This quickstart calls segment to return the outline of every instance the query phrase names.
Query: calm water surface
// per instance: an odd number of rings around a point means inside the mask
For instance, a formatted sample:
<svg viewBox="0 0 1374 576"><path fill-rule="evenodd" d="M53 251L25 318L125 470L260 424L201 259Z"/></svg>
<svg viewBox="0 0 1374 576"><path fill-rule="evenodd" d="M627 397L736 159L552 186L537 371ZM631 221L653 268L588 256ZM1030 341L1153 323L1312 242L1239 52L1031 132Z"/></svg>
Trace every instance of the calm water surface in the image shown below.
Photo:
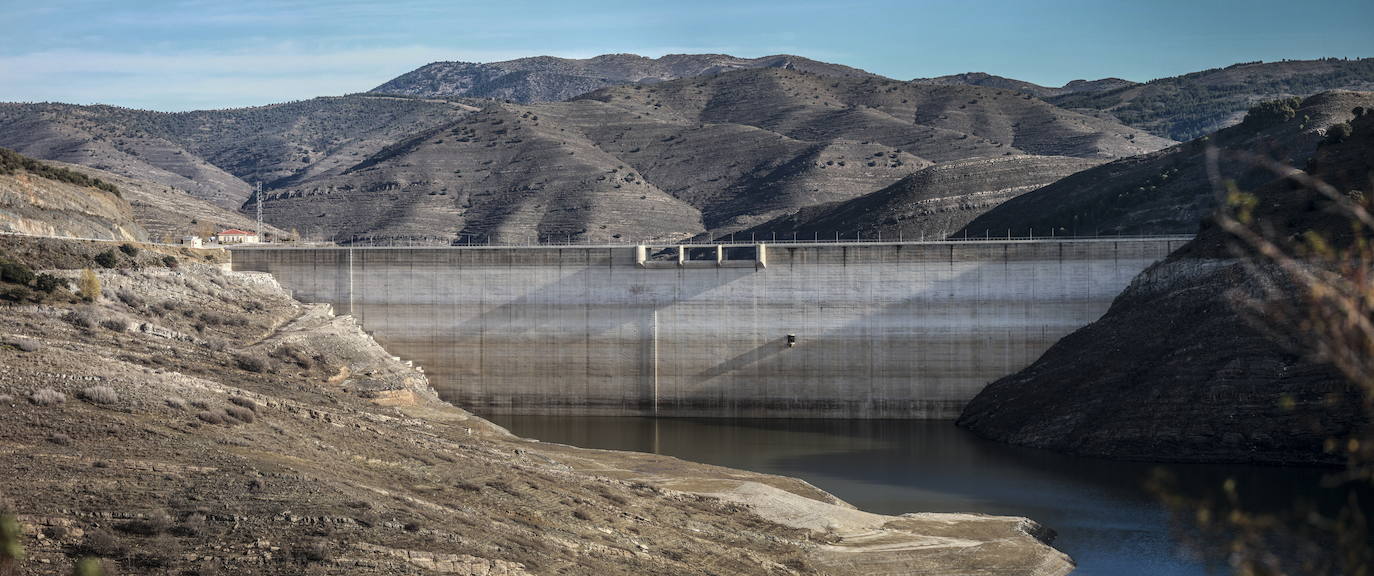
<svg viewBox="0 0 1374 576"><path fill-rule="evenodd" d="M1218 493L1226 478L1235 478L1247 510L1262 512L1288 507L1296 498L1345 502L1345 494L1319 488L1326 470L1267 467L1199 465L1162 465L1070 457L1044 451L1010 447L982 440L944 421L721 420L538 416L498 416L489 418L520 436L584 447L652 452L699 462L802 478L867 511L891 514L910 512L975 512L1029 517L1059 532L1054 546L1075 558L1081 575L1188 575L1228 573L1224 566L1195 552L1198 542L1181 534L1168 511L1145 486L1154 473L1164 472L1175 476L1181 493L1194 497Z"/></svg>

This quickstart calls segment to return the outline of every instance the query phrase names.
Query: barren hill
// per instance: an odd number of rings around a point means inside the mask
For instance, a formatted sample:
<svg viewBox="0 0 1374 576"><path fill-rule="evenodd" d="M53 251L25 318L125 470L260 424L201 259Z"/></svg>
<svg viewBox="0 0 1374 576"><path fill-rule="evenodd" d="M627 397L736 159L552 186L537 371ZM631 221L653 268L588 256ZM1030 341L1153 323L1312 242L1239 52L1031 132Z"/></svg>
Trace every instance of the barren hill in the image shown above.
<svg viewBox="0 0 1374 576"><path fill-rule="evenodd" d="M1324 91L1340 89L1362 91L1374 90L1374 58L1351 60L1333 59L1242 63L1100 92L1078 92L1048 98L1052 103L1066 108L1104 111L1113 115L1125 124L1148 131L1158 136L1186 141L1237 123L1243 118L1246 110L1258 102L1294 96L1304 97Z"/></svg>
<svg viewBox="0 0 1374 576"><path fill-rule="evenodd" d="M1272 322L1265 309L1247 309L1249 300L1281 294L1297 307L1302 320L1309 321L1308 311L1293 288L1275 288L1254 275L1265 259L1250 268L1235 257L1248 251L1219 226L1205 226L1193 241L1139 275L1100 320L1063 338L1030 367L990 384L966 407L958 425L995 440L1080 454L1147 460L1248 461L1287 464L1346 465L1348 454L1327 444L1356 436L1368 423L1366 393L1330 366L1312 361L1297 350L1280 345L1275 338L1311 339L1299 326L1262 326L1251 318L1258 314ZM1370 240L1370 233L1330 208L1329 199L1272 173L1266 183L1240 186L1242 191L1254 194L1253 218L1282 242L1314 233L1324 239L1320 246L1339 248ZM1374 179L1374 113L1352 120L1353 132L1341 142L1328 141L1319 146L1306 169L1352 199L1369 206L1367 187ZM1363 274L1358 264L1344 274Z"/></svg>
<svg viewBox="0 0 1374 576"><path fill-rule="evenodd" d="M1170 143L1112 122L1068 112L1022 94L976 87L919 85L870 77L835 77L775 68L739 71L663 83L605 88L567 102L522 105L492 102L483 112L428 131L389 148L342 174L307 180L273 191L264 207L270 222L351 242L355 235L446 243L473 237L513 243L532 239L594 241L685 238L706 232L729 233L817 204L851 199L883 188L932 163L979 157L1058 155L1105 160L1157 149Z"/></svg>
<svg viewBox="0 0 1374 576"><path fill-rule="evenodd" d="M648 84L683 78L711 75L733 70L756 68L779 68L804 71L831 76L873 76L861 70L790 55L776 55L750 59L718 54L669 54L656 59L630 54L609 54L586 59L571 59L543 56L491 63L435 62L398 77L372 90L377 93L449 98L461 97L506 100L522 103L561 101L605 87L626 84Z"/></svg>
<svg viewBox="0 0 1374 576"><path fill-rule="evenodd" d="M979 72L973 72L929 78L916 79L911 82L938 85L965 85L1004 89L1025 93L1041 99L1080 92L1098 92L1133 86L1138 83L1118 78L1106 78L1095 80L1073 80L1060 87L1050 87L1015 79Z"/></svg>
<svg viewBox="0 0 1374 576"><path fill-rule="evenodd" d="M1031 229L1077 235L1108 234L1191 234L1213 205L1214 195L1206 175L1205 152L1208 146L1261 153L1293 165L1304 166L1330 125L1351 120L1355 107L1374 108L1374 93L1329 92L1307 98L1278 101L1256 108L1242 124L1221 130L1209 137L1140 156L1121 159L1087 170L1011 200L972 221L966 228L972 236L987 230L1012 230L1013 235L1026 235ZM1256 186L1268 180L1270 173L1244 166L1227 165L1222 168L1243 186Z"/></svg>
<svg viewBox="0 0 1374 576"><path fill-rule="evenodd" d="M963 228L971 219L1011 198L1099 164L1098 160L1053 156L1016 155L959 160L935 165L914 173L879 191L846 201L807 207L793 214L769 221L742 232L758 238L832 239L836 238L891 239L941 239Z"/></svg>
<svg viewBox="0 0 1374 576"><path fill-rule="evenodd" d="M0 104L0 144L34 157L88 166L146 182L154 182L182 190L227 209L237 210L249 195L252 181L271 182L339 172L398 139L469 113L474 109L461 103L363 95L353 95L250 108L179 113L167 113L103 106L80 106L61 104Z"/></svg>

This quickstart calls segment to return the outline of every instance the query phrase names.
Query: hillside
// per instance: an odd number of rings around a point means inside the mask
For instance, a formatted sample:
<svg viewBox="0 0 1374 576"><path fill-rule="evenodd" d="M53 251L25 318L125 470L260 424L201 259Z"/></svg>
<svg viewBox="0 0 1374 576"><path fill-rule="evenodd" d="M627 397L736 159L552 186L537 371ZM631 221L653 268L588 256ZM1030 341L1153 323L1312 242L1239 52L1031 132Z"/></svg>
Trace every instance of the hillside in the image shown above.
<svg viewBox="0 0 1374 576"><path fill-rule="evenodd" d="M978 157L1053 155L1105 160L1155 150L1170 143L1111 122L1076 114L1009 91L971 87L920 85L867 77L832 77L772 67L655 84L607 88L564 102L523 105L491 102L484 111L421 134L384 151L337 176L315 178L273 191L264 207L268 220L282 227L319 228L339 241L349 242L356 235L444 244L472 237L517 243L535 238L600 242L682 238L741 230L812 205L849 200L883 188L931 164Z"/></svg>
<svg viewBox="0 0 1374 576"><path fill-rule="evenodd" d="M1282 347L1242 312L1245 300L1264 297L1261 281L1236 258L1235 243L1219 226L1204 226L1196 239L1141 274L1098 321L1062 339L1030 367L990 384L968 405L957 423L983 436L1005 442L1088 455L1151 460L1240 461L1292 464L1345 464L1347 455L1331 449L1367 426L1365 393L1329 366L1313 362L1296 351ZM1280 239L1315 231L1334 246L1352 245L1351 223L1327 207L1328 201L1311 190L1271 177L1269 183L1255 188L1254 219ZM1308 169L1342 191L1362 190L1374 179L1374 113L1353 121L1354 133L1341 143L1321 145ZM1296 327L1285 326L1274 333L1301 340ZM1369 242L1368 229L1358 232L1361 242ZM1368 204L1368 195L1350 195Z"/></svg>
<svg viewBox="0 0 1374 576"><path fill-rule="evenodd" d="M237 210L251 193L250 182L261 181L270 188L273 182L339 172L403 137L462 116L475 109L460 103L403 98L356 95L308 100L253 108L177 113L168 113L103 106L80 106L61 104L0 104L0 144L36 158L87 166L141 181L153 182L176 188L226 209Z"/></svg>
<svg viewBox="0 0 1374 576"><path fill-rule="evenodd" d="M529 574L871 574L875 573L1061 575L1073 569L1072 561L1032 535L1049 533L1026 518L928 513L887 516L862 512L802 481L696 464L651 454L590 450L525 440L436 398L422 371L389 355L349 317L337 317L325 306L299 303L265 274L221 273L222 252L147 247L131 256L120 252L117 269L101 269L92 260L113 244L0 238L0 254L67 279L93 266L102 285L99 299L85 304L64 287L42 296L43 301L3 305L0 337L0 474L19 480L0 484L0 542L6 554L22 549L17 575L70 574L77 559L93 558L107 566L104 574L282 574L416 575L442 573L514 576Z"/></svg>
<svg viewBox="0 0 1374 576"><path fill-rule="evenodd" d="M523 103L561 101L605 87L627 84L648 84L684 78L712 75L733 70L760 68L779 68L803 71L829 76L873 76L861 70L789 55L778 55L749 59L717 54L669 54L656 59L630 54L609 54L586 59L570 59L542 56L493 63L435 62L400 76L372 90L375 93L444 98L485 98Z"/></svg>
<svg viewBox="0 0 1374 576"><path fill-rule="evenodd" d="M1064 108L1103 111L1111 114L1125 124L1172 140L1187 141L1238 123L1250 107L1259 102L1294 96L1304 97L1328 90L1374 91L1374 58L1352 60L1330 59L1321 60L1242 63L1100 92L1078 92L1051 97L1049 101Z"/></svg>
<svg viewBox="0 0 1374 576"><path fill-rule="evenodd" d="M149 240L166 243L177 243L184 236L192 234L204 237L227 228L237 228L256 231L257 225L253 216L226 209L206 201L194 197L184 191L162 184L133 179L89 167L62 163L50 163L116 185L132 209L133 219L146 230ZM275 238L290 236L288 232L265 223L263 232Z"/></svg>
<svg viewBox="0 0 1374 576"><path fill-rule="evenodd" d="M843 238L886 239L942 239L963 228L971 219L1011 198L1054 182L1069 175L1099 165L1100 161L1071 157L1017 155L954 161L935 165L918 171L881 190L848 201L812 206L745 230L741 234L764 238L835 238L837 233Z"/></svg>
<svg viewBox="0 0 1374 576"><path fill-rule="evenodd" d="M985 230L1010 231L1013 235L1024 236L1033 230L1072 235L1114 234L1190 234L1196 231L1198 222L1209 213L1216 197L1206 176L1205 153L1208 146L1263 154L1293 165L1305 165L1330 125L1350 120L1354 107L1374 108L1374 93L1328 92L1300 100L1286 100L1258 108L1242 124L1222 130L1206 138L1143 155L1117 160L1067 177L1062 180L1020 196L976 218L966 228L969 235L978 235ZM1230 163L1222 165L1223 172L1245 187L1256 187L1269 180L1268 172Z"/></svg>
<svg viewBox="0 0 1374 576"><path fill-rule="evenodd" d="M911 82L938 85L964 85L1003 89L1029 94L1037 98L1045 99L1050 97L1081 92L1099 92L1134 86L1138 83L1118 78L1106 78L1095 80L1073 80L1060 87L1050 87L1010 78L979 72L973 72L929 78L916 79Z"/></svg>
<svg viewBox="0 0 1374 576"><path fill-rule="evenodd" d="M36 235L52 235L117 240L147 240L148 234L136 220L128 201L123 196L125 191L108 181L90 177L85 174L30 159L4 148L0 148L0 231Z"/></svg>

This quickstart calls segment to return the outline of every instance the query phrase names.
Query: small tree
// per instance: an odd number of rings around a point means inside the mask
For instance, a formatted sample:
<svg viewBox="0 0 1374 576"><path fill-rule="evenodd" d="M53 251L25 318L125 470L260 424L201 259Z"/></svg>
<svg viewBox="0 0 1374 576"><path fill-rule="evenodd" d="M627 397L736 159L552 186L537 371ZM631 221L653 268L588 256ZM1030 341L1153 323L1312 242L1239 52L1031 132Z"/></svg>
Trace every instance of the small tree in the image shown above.
<svg viewBox="0 0 1374 576"><path fill-rule="evenodd" d="M101 292L101 284L99 278L93 270L89 268L85 268L78 283L78 287L83 300L89 302L93 302L99 299Z"/></svg>

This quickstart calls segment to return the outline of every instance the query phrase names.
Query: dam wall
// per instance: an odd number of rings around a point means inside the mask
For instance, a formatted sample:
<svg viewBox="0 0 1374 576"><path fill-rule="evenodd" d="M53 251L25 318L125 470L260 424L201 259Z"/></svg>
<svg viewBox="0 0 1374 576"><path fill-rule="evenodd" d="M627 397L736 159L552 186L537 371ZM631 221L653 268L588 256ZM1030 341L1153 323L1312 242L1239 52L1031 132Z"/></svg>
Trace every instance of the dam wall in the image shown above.
<svg viewBox="0 0 1374 576"><path fill-rule="evenodd" d="M701 248L611 246L386 248L234 248L233 270L269 272L300 300L331 303L339 313L350 313L391 352L422 366L442 398L479 413L734 417L953 418L985 384L1028 365L1062 336L1099 318L1135 275L1186 242L1187 238L844 244L780 244Z"/></svg>

